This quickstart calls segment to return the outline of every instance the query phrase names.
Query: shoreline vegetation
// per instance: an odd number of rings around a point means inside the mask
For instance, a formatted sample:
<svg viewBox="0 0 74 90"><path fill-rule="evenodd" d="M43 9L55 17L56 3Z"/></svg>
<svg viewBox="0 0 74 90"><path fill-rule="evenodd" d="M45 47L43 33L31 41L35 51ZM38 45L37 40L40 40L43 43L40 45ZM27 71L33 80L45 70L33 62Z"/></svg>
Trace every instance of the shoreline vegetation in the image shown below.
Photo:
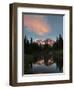
<svg viewBox="0 0 74 90"><path fill-rule="evenodd" d="M24 74L34 74L34 72L32 72L32 68L34 68L33 65L39 65L37 66L43 65L47 66L47 67L55 63L56 63L56 67L55 68L57 67L59 70L58 74L59 73L62 71L63 73L63 39L61 35L61 33L56 39L55 43L54 43L52 46L47 44L43 45L40 44L39 46L37 43L33 43L33 39L31 38L30 42L25 35L24 42ZM55 72L50 72L53 73ZM49 73L48 71L47 73Z"/></svg>

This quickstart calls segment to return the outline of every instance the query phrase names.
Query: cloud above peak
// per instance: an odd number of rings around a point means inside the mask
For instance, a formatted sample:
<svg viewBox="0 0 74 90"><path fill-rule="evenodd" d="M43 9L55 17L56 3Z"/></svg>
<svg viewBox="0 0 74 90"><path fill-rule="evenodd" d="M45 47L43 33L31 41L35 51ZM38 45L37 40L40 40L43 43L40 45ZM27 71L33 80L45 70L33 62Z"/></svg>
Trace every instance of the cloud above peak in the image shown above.
<svg viewBox="0 0 74 90"><path fill-rule="evenodd" d="M51 32L51 28L50 24L47 23L47 20L45 16L41 15L24 15L24 27L26 27L31 31L37 34L38 35L42 36L43 35L49 32Z"/></svg>

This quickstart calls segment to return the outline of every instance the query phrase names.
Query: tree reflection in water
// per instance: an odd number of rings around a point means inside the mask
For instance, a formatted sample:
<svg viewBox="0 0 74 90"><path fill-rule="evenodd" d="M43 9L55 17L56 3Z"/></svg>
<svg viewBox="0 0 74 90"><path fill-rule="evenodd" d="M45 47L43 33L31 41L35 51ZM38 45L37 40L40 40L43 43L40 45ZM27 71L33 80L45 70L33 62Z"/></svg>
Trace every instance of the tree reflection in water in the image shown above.
<svg viewBox="0 0 74 90"><path fill-rule="evenodd" d="M39 73L62 73L63 71L63 51L61 50L62 51L51 52L47 54L41 53L37 54L33 55L35 54L31 55L25 55L24 68L24 74L28 74Z"/></svg>
<svg viewBox="0 0 74 90"><path fill-rule="evenodd" d="M56 53L51 53L53 54L45 55L44 54L44 58L42 55L35 56L34 59L35 61L30 65L33 67L30 67L30 73L59 73L63 72L63 56L59 53L60 54ZM57 54L58 54L58 55L57 56Z"/></svg>

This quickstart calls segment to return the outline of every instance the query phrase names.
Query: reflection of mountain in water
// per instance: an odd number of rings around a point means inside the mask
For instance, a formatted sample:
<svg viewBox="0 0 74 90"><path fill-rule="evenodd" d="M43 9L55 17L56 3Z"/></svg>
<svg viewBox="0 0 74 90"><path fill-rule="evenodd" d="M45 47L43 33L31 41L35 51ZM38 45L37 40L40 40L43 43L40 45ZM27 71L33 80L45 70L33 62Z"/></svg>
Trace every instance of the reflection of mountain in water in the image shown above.
<svg viewBox="0 0 74 90"><path fill-rule="evenodd" d="M37 63L32 64L31 72L34 73L59 73L60 72L61 73L63 71L60 71L56 64L56 62L55 64L52 60L48 60L48 65L45 65L45 64L44 60L40 60L40 61L35 62Z"/></svg>
<svg viewBox="0 0 74 90"><path fill-rule="evenodd" d="M35 64L42 65L46 64L45 63L45 60L43 59L44 60L39 60L35 62ZM49 59L48 61L47 59L47 65L49 65L54 63L53 60Z"/></svg>

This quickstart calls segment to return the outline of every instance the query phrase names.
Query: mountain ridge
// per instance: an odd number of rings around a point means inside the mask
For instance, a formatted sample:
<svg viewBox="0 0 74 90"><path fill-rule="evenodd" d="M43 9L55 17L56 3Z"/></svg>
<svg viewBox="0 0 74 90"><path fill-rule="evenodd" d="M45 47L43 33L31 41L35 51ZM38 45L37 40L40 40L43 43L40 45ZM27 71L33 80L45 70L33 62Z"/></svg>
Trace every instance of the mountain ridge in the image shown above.
<svg viewBox="0 0 74 90"><path fill-rule="evenodd" d="M39 45L43 45L47 44L51 46L54 46L52 45L56 42L53 40L48 38L44 40L39 39L32 42L35 43L37 43Z"/></svg>

